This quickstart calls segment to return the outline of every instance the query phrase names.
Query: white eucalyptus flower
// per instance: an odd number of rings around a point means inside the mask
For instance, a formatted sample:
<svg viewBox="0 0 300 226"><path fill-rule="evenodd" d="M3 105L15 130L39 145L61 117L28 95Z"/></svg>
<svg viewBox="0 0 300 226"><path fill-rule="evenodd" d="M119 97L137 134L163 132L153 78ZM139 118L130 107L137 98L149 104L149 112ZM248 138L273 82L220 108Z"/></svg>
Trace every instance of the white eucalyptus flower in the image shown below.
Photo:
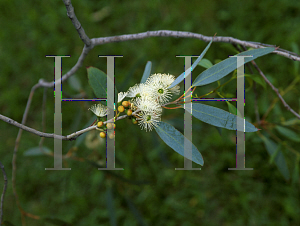
<svg viewBox="0 0 300 226"><path fill-rule="evenodd" d="M150 97L155 100L161 105L167 103L168 101L172 96L172 94L168 88L161 83L156 81L151 82L153 83L149 83Z"/></svg>
<svg viewBox="0 0 300 226"><path fill-rule="evenodd" d="M146 83L148 86L148 92L150 92L150 96L155 99L161 104L164 104L168 102L168 101L172 96L172 94L179 94L180 90L180 88L177 84L176 86L169 89L168 87L175 81L175 77L173 75L157 73L152 75L147 79Z"/></svg>
<svg viewBox="0 0 300 226"><path fill-rule="evenodd" d="M160 82L167 87L169 87L175 80L175 76L168 74L164 74L156 73L158 74L153 74L153 75L149 77L149 82L153 81L156 82ZM180 93L180 86L178 85L175 86L169 89L172 94L176 94L176 95Z"/></svg>
<svg viewBox="0 0 300 226"><path fill-rule="evenodd" d="M162 110L162 108L158 102L148 96L143 96L141 97L135 98L133 101L134 104L137 108L138 109L142 111L147 111L154 112L158 114L161 114Z"/></svg>
<svg viewBox="0 0 300 226"><path fill-rule="evenodd" d="M139 124L141 128L142 129L146 130L146 132L150 131L154 128L157 127L158 124L161 120L160 115L153 112L142 111L138 113L138 117L137 119Z"/></svg>
<svg viewBox="0 0 300 226"><path fill-rule="evenodd" d="M92 106L90 106L92 107L87 110L91 110L97 117L102 117L106 116L109 112L109 109L105 106L101 104L96 104Z"/></svg>
<svg viewBox="0 0 300 226"><path fill-rule="evenodd" d="M142 83L138 84L137 84L132 87L130 87L127 93L127 97L139 97L148 95L148 86L146 84Z"/></svg>
<svg viewBox="0 0 300 226"><path fill-rule="evenodd" d="M119 103L126 97L127 93L128 92L119 92L118 95L118 103Z"/></svg>

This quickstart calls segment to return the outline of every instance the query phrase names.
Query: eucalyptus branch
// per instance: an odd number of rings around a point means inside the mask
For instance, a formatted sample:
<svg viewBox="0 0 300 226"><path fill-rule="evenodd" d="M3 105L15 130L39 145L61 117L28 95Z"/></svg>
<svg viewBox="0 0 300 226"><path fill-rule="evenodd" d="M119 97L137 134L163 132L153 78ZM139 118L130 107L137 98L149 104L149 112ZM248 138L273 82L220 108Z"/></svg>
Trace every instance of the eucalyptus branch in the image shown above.
<svg viewBox="0 0 300 226"><path fill-rule="evenodd" d="M232 37L212 36L203 36L205 35L189 32L180 31L162 30L156 31L149 31L135 34L131 34L115 36L100 38L96 38L90 39L94 45L99 45L114 42L118 42L132 40L143 39L149 37L165 37L188 38L193 38L201 40L206 42L210 42L213 37L213 41L216 42L233 43L249 47L256 48L262 48L271 46L272 47L277 47L274 45L272 45L255 42L247 41L243 41ZM296 61L300 61L300 57L296 54L280 48L272 52L278 54Z"/></svg>
<svg viewBox="0 0 300 226"><path fill-rule="evenodd" d="M68 17L70 18L73 24L79 35L79 36L86 46L90 46L91 45L91 41L89 37L86 34L84 30L76 16L74 10L74 8L71 3L71 0L63 0L64 3L66 7Z"/></svg>
<svg viewBox="0 0 300 226"><path fill-rule="evenodd" d="M244 41L230 37L214 36L205 36L201 34L194 33L181 31L160 30L156 31L149 31L140 33L123 35L106 37L100 38L96 38L90 39L92 44L88 46L85 45L81 54L77 62L71 70L62 76L62 83L69 77L75 73L81 66L84 60L88 53L94 46L99 45L115 42L120 42L132 40L142 39L150 37L161 37L191 38L195 38L207 42L211 41L212 38L214 38L214 42L232 43L254 48L263 48L268 46L277 47L272 45L267 44L248 41ZM295 53L279 48L277 50L273 51L273 53L284 56L284 57L289 58L295 61L300 61L300 57ZM47 82L42 79L38 82L41 87L54 87L54 82Z"/></svg>
<svg viewBox="0 0 300 226"><path fill-rule="evenodd" d="M87 55L90 51L91 49L92 51L93 46L89 46L88 48L85 44L81 53L81 54L76 63L67 73L62 76L62 83L68 79L71 76L81 67L83 62ZM38 87L44 87L53 88L54 86L54 81L50 82L45 81L44 79L40 79L38 83L35 85Z"/></svg>
<svg viewBox="0 0 300 226"><path fill-rule="evenodd" d="M45 133L34 129L17 122L12 119L7 117L0 114L0 119L10 124L20 128L22 130L28 131L41 137L52 138L54 138L64 140L73 140L77 138L80 135L86 132L96 129L97 128L96 124L95 126L91 126L66 136L57 135L52 133ZM110 119L104 122L104 124L111 123L125 118L129 116L126 115L121 115L123 116L118 116L120 117ZM141 110L138 110L134 112L131 114L135 116L135 115Z"/></svg>

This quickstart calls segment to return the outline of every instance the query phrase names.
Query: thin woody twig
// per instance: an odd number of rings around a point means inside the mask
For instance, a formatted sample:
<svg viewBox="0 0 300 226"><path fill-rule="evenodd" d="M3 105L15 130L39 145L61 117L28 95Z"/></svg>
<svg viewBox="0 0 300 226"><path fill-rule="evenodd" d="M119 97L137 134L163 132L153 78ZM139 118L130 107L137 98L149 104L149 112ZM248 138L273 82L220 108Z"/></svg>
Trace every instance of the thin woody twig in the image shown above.
<svg viewBox="0 0 300 226"><path fill-rule="evenodd" d="M47 89L48 88L44 87L43 99L42 110L42 131L43 133L46 129L46 112L45 107L46 109L47 92ZM39 143L39 147L41 150L42 152L43 150L43 148L42 148L44 140L44 137L42 137Z"/></svg>
<svg viewBox="0 0 300 226"><path fill-rule="evenodd" d="M96 38L90 39L94 45L99 45L107 43L124 41L141 39L149 37L165 37L188 38L193 38L201 40L206 42L210 42L213 37L214 42L234 43L240 45L255 48L263 48L269 46L276 47L275 45L271 45L260 43L247 41L243 41L232 37L214 36L203 36L205 35L189 32L180 31L162 30L156 31L149 31L140 33L123 35L115 36L100 38ZM283 49L278 48L277 50L273 51L273 53L289 58L296 61L300 61L300 57L296 54Z"/></svg>
<svg viewBox="0 0 300 226"><path fill-rule="evenodd" d="M285 101L280 94L277 88L268 80L264 74L257 65L254 61L251 61L251 62L256 69L259 73L264 79L268 84L276 93L279 98L283 104L287 109L288 110L294 114L298 119L300 119L300 115L298 114L292 109L291 108Z"/></svg>
<svg viewBox="0 0 300 226"><path fill-rule="evenodd" d="M76 63L67 73L62 76L62 83L68 79L71 76L82 66L83 62L87 55L90 51L91 49L92 51L93 46L90 46L88 47L85 45ZM54 81L50 82L45 81L44 79L40 79L38 83L36 84L38 87L42 87L53 88L54 86Z"/></svg>
<svg viewBox="0 0 300 226"><path fill-rule="evenodd" d="M71 0L63 0L64 3L66 7L68 17L70 18L81 39L86 46L90 46L91 45L91 41L89 37L86 34L84 30L76 16L74 11L74 7L72 5Z"/></svg>
<svg viewBox="0 0 300 226"><path fill-rule="evenodd" d="M22 208L19 201L18 194L16 188L16 169L17 169L16 165L17 153L21 137L22 133L23 130L21 129L20 128L16 139L15 144L13 155L12 164L13 169L12 170L12 186L14 195L16 199L16 203L21 213L22 226L23 225L25 225L25 212ZM23 116L22 121L23 126L26 122L27 117L31 103L33 95L35 91L39 86L39 84L37 84L33 86L30 93Z"/></svg>
<svg viewBox="0 0 300 226"><path fill-rule="evenodd" d="M66 136L62 136L51 133L45 133L31 128L17 122L7 117L0 114L0 119L10 124L20 128L20 131L23 130L30 132L37 135L41 137L52 138L54 138L64 140L73 140L77 138L80 135L86 132L96 129L97 128L96 124L95 126L91 126ZM118 117L115 120L113 119L108 120L104 122L104 124L111 123L115 121L123 119L129 116L125 115L123 115ZM137 115L135 114L139 111L135 111L134 113L133 111L133 115Z"/></svg>
<svg viewBox="0 0 300 226"><path fill-rule="evenodd" d="M2 224L3 212L3 208L4 198L7 187L7 178L6 173L4 167L4 166L0 161L0 167L2 171L4 180L4 184L3 191L1 196L1 200L0 215L0 225Z"/></svg>
<svg viewBox="0 0 300 226"><path fill-rule="evenodd" d="M214 42L219 42L239 44L240 45L255 48L263 48L269 46L276 47L268 44L246 41L244 41L230 37L214 36L205 36L201 34L194 33L181 31L159 30L157 31L149 31L140 33L123 35L106 37L100 38L95 38L91 39L92 44L89 46L85 45L81 54L77 62L71 70L62 76L62 83L69 77L75 73L81 66L84 60L88 53L94 46L99 45L115 42L120 42L132 40L142 39L150 37L161 37L191 38L195 38L203 41L208 42L213 38ZM289 58L295 61L300 61L300 57L295 53L290 52L286 50L278 48L277 50L273 51L273 53L284 56L284 57ZM54 82L47 82L42 79L38 82L41 87L54 87Z"/></svg>

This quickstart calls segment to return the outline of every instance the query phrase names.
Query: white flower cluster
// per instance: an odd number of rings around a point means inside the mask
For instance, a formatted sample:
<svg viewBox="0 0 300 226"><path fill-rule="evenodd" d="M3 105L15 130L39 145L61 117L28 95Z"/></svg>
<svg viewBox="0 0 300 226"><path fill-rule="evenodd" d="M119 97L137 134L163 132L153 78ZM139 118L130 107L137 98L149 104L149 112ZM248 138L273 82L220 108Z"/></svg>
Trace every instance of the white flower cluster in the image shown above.
<svg viewBox="0 0 300 226"><path fill-rule="evenodd" d="M140 111L137 115L137 119L140 126L143 129L151 131L155 127L156 127L161 120L162 109L161 105L167 103L172 96L172 94L179 94L180 88L178 85L170 89L168 88L175 80L175 76L167 74L162 74L158 73L152 75L147 79L145 83L137 84L130 88L129 87L128 94L125 96L133 98L132 102Z"/></svg>
<svg viewBox="0 0 300 226"><path fill-rule="evenodd" d="M176 96L180 91L180 87L177 85L169 89L168 87L175 81L175 77L173 75L157 73L152 75L147 79L145 83L137 84L132 87L131 86L127 92L122 92L118 93L118 103L121 103L123 99L127 97L131 99L130 103L133 103L137 110L141 110L137 114L137 119L140 126L143 129L151 131L155 127L156 127L161 120L162 109L161 105L168 103L174 93ZM88 109L90 110L99 117L103 117L107 115L108 111L107 107L101 104L97 104Z"/></svg>
<svg viewBox="0 0 300 226"><path fill-rule="evenodd" d="M96 104L92 106L90 106L92 107L88 109L90 110L98 117L102 117L106 116L109 112L109 109L105 106L101 104Z"/></svg>

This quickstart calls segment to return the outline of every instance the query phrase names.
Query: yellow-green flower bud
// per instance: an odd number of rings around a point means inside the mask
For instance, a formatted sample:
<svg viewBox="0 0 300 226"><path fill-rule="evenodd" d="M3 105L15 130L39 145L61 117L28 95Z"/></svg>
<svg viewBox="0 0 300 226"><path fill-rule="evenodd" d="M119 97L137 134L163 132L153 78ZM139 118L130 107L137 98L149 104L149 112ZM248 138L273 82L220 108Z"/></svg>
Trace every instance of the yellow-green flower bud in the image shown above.
<svg viewBox="0 0 300 226"><path fill-rule="evenodd" d="M97 127L102 127L103 126L103 122L101 121L97 123Z"/></svg>
<svg viewBox="0 0 300 226"><path fill-rule="evenodd" d="M108 129L112 129L113 128L113 124L112 123L108 123L106 124L107 128Z"/></svg>
<svg viewBox="0 0 300 226"><path fill-rule="evenodd" d="M132 122L133 124L137 124L137 120L134 118L132 118Z"/></svg>
<svg viewBox="0 0 300 226"><path fill-rule="evenodd" d="M124 112L125 109L124 106L123 107L122 105L118 107L118 111L120 112Z"/></svg>
<svg viewBox="0 0 300 226"><path fill-rule="evenodd" d="M101 138L105 138L106 137L106 133L102 132L99 133L101 134L99 134Z"/></svg>
<svg viewBox="0 0 300 226"><path fill-rule="evenodd" d="M126 113L129 117L130 116L132 115L132 110L130 109L128 109Z"/></svg>
<svg viewBox="0 0 300 226"><path fill-rule="evenodd" d="M110 139L114 139L115 136L112 132L109 136Z"/></svg>
<svg viewBox="0 0 300 226"><path fill-rule="evenodd" d="M122 103L122 107L123 105L126 109L129 105L129 102L127 101L123 101Z"/></svg>

